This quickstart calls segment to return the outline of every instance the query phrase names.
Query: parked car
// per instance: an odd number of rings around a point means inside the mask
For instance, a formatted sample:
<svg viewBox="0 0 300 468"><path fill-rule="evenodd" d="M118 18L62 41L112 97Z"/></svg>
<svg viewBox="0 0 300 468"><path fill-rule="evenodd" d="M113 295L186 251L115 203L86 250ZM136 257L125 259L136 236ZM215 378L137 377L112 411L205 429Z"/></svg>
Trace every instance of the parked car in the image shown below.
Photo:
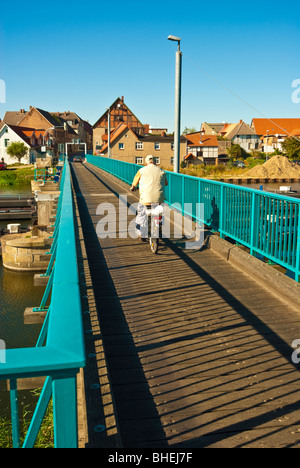
<svg viewBox="0 0 300 468"><path fill-rule="evenodd" d="M82 156L74 156L73 158L73 162L78 162L82 163L84 159Z"/></svg>
<svg viewBox="0 0 300 468"><path fill-rule="evenodd" d="M294 160L292 162L298 165L300 165L300 160L298 159Z"/></svg>
<svg viewBox="0 0 300 468"><path fill-rule="evenodd" d="M0 171L6 170L7 169L7 165L5 163L1 162L0 163Z"/></svg>
<svg viewBox="0 0 300 468"><path fill-rule="evenodd" d="M235 161L234 160L233 165L239 168L245 168L246 166L244 162L242 161Z"/></svg>

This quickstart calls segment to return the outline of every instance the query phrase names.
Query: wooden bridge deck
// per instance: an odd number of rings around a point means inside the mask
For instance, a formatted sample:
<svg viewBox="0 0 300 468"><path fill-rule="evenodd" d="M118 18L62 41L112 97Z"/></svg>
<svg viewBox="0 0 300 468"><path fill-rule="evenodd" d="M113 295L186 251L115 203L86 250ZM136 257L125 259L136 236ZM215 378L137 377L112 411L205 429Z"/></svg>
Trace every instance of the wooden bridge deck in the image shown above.
<svg viewBox="0 0 300 468"><path fill-rule="evenodd" d="M162 244L157 255L151 253L148 245L130 238L98 239L95 228L101 216L95 214L97 206L104 201L113 203L118 213L118 193L125 194L121 183L90 165L72 164L73 180L85 245L82 267L85 274L86 297L90 311L87 335L88 367L84 370L88 432L86 447L163 448L233 447L300 447L300 404L299 367L291 362L292 342L300 337L300 311L290 307L242 272L236 269L210 250L195 251L183 249L184 244L169 240ZM99 433L93 429L104 423L107 431ZM128 195L129 203L136 201L133 195Z"/></svg>

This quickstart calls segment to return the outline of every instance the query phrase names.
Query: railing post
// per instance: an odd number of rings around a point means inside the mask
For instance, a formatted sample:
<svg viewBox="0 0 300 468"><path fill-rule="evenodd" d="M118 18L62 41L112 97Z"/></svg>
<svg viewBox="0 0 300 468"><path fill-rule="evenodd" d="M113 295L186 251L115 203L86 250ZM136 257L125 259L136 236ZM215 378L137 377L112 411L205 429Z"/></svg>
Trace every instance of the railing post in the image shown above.
<svg viewBox="0 0 300 468"><path fill-rule="evenodd" d="M52 392L51 385L52 380L51 377L48 377L45 383L43 388L38 402L30 425L25 439L22 448L33 448L38 434L44 417L51 397Z"/></svg>
<svg viewBox="0 0 300 468"><path fill-rule="evenodd" d="M18 396L17 387L17 380L15 379L11 379L10 382L10 394L11 412L12 432L13 448L20 448L20 436L19 413Z"/></svg>
<svg viewBox="0 0 300 468"><path fill-rule="evenodd" d="M72 372L72 374L54 378L52 383L53 399L53 410L54 432L54 440L55 448L78 448L78 432L77 409L77 393L76 374Z"/></svg>
<svg viewBox="0 0 300 468"><path fill-rule="evenodd" d="M182 176L182 185L181 189L182 193L181 200L182 213L184 216L185 210L184 211L185 202L185 178L183 174ZM192 209L193 211L193 208ZM196 209L195 210L196 212Z"/></svg>
<svg viewBox="0 0 300 468"><path fill-rule="evenodd" d="M251 195L251 209L250 228L250 254L253 255L254 255L254 240L256 224L256 211L257 213L256 206L256 195L257 194L253 193Z"/></svg>
<svg viewBox="0 0 300 468"><path fill-rule="evenodd" d="M298 216L297 235L297 239L296 258L296 266L295 277L295 281L299 282L300 270L300 206L299 204L298 211ZM296 230L296 225L295 228Z"/></svg>
<svg viewBox="0 0 300 468"><path fill-rule="evenodd" d="M224 228L224 216L226 212L224 191L224 185L221 185L220 205L219 216L219 226L220 238L225 239Z"/></svg>

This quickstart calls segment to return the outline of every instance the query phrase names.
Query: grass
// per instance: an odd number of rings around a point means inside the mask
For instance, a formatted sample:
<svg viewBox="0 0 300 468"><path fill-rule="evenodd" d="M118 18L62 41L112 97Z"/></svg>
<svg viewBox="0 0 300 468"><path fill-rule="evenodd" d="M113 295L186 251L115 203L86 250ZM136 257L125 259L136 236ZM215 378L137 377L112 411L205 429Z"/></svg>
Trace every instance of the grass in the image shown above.
<svg viewBox="0 0 300 468"><path fill-rule="evenodd" d="M201 178L205 178L215 180L219 180L225 178L237 178L244 174L248 170L257 165L262 165L265 161L265 159L255 159L251 157L245 160L246 168L239 168L234 166L230 163L226 165L206 165L208 166L200 165L190 165L185 168L180 168L180 173L183 174ZM167 168L165 169L173 171L173 169Z"/></svg>
<svg viewBox="0 0 300 468"><path fill-rule="evenodd" d="M34 448L54 448L53 416L53 410L52 401L51 399L47 410L40 430L35 443ZM3 418L0 418L0 448L12 448L12 442L11 421ZM21 440L21 446L24 441L33 413L29 406L24 406L22 417L20 422ZM34 390L32 392L35 397L38 398L40 394L41 390Z"/></svg>
<svg viewBox="0 0 300 468"><path fill-rule="evenodd" d="M6 170L0 172L0 187L5 186L30 185L30 181L34 179L34 166L29 166L25 167L21 166L15 166L10 167Z"/></svg>

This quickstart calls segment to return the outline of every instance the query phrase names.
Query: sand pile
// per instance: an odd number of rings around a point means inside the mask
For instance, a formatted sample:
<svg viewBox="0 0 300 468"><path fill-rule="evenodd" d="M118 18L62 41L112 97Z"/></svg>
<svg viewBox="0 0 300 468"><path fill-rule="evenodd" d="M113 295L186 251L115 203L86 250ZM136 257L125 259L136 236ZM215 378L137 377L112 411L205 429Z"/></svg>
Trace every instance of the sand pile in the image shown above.
<svg viewBox="0 0 300 468"><path fill-rule="evenodd" d="M249 170L242 175L246 177L257 178L271 178L269 179L281 178L285 179L292 178L296 178L300 179L300 166L290 161L287 157L281 156L276 155L271 158L262 165L257 166Z"/></svg>

